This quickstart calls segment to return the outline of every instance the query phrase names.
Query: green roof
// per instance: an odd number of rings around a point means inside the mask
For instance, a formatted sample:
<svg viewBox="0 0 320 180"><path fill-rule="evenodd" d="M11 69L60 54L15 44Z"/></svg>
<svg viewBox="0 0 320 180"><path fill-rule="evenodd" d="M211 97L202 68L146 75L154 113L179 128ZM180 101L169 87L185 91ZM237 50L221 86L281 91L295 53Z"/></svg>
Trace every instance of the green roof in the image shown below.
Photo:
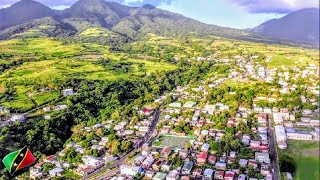
<svg viewBox="0 0 320 180"><path fill-rule="evenodd" d="M153 178L153 180L165 180L165 179L167 175L166 173L158 172Z"/></svg>

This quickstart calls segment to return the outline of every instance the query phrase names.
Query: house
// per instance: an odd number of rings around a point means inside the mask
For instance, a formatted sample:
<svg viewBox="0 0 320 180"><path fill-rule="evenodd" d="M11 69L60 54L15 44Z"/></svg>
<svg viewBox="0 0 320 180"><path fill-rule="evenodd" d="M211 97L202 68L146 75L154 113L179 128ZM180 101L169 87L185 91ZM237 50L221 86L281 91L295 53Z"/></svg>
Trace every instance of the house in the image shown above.
<svg viewBox="0 0 320 180"><path fill-rule="evenodd" d="M270 160L269 153L261 152L255 152L255 160L261 163L270 163Z"/></svg>
<svg viewBox="0 0 320 180"><path fill-rule="evenodd" d="M171 154L172 150L170 147L166 147L162 149L160 155L161 153L162 157L165 157L166 158Z"/></svg>
<svg viewBox="0 0 320 180"><path fill-rule="evenodd" d="M219 180L223 180L224 178L224 171L215 171L214 178L214 179Z"/></svg>
<svg viewBox="0 0 320 180"><path fill-rule="evenodd" d="M121 165L120 168L120 172L122 175L126 175L135 176L138 174L141 174L143 171L141 167L139 166L122 165Z"/></svg>
<svg viewBox="0 0 320 180"><path fill-rule="evenodd" d="M210 147L211 146L207 143L206 143L202 145L201 150L201 151L208 152L208 151Z"/></svg>
<svg viewBox="0 0 320 180"><path fill-rule="evenodd" d="M235 173L232 171L226 171L225 173L224 180L233 180L235 176Z"/></svg>
<svg viewBox="0 0 320 180"><path fill-rule="evenodd" d="M203 171L199 168L197 168L193 170L192 175L196 177L197 177L201 176L202 172Z"/></svg>
<svg viewBox="0 0 320 180"><path fill-rule="evenodd" d="M88 176L90 174L95 171L94 167L86 165L79 165L77 169L76 168L76 173L84 177Z"/></svg>
<svg viewBox="0 0 320 180"><path fill-rule="evenodd" d="M232 151L230 153L230 158L236 158L236 152Z"/></svg>
<svg viewBox="0 0 320 180"><path fill-rule="evenodd" d="M74 94L74 93L73 89L64 89L62 92L63 96L64 96L67 97L65 96L70 96Z"/></svg>
<svg viewBox="0 0 320 180"><path fill-rule="evenodd" d="M261 141L251 141L250 143L250 147L251 149L255 149L259 148L260 144L261 146Z"/></svg>
<svg viewBox="0 0 320 180"><path fill-rule="evenodd" d="M44 159L44 162L51 162L57 159L59 157L55 155L51 155L47 157Z"/></svg>
<svg viewBox="0 0 320 180"><path fill-rule="evenodd" d="M84 156L82 157L82 161L83 161L85 165L91 166L95 169L101 168L101 167L105 165L105 160L103 159L99 159L95 157L91 156Z"/></svg>
<svg viewBox="0 0 320 180"><path fill-rule="evenodd" d="M146 169L150 168L150 167L154 161L155 159L151 156L148 157L143 161L142 166L145 170Z"/></svg>
<svg viewBox="0 0 320 180"><path fill-rule="evenodd" d="M64 171L62 168L55 168L49 171L49 175L52 177L59 176L61 176Z"/></svg>
<svg viewBox="0 0 320 180"><path fill-rule="evenodd" d="M167 173L158 172L152 179L153 180L165 180L166 179Z"/></svg>
<svg viewBox="0 0 320 180"><path fill-rule="evenodd" d="M176 171L170 171L168 175L166 176L166 180L178 180L179 179L179 175L180 173Z"/></svg>
<svg viewBox="0 0 320 180"><path fill-rule="evenodd" d="M208 156L208 153L206 152L200 152L197 156L197 164L198 164L202 165L206 163L206 160Z"/></svg>
<svg viewBox="0 0 320 180"><path fill-rule="evenodd" d="M57 105L54 107L54 111L58 111L67 109L69 107L66 105Z"/></svg>
<svg viewBox="0 0 320 180"><path fill-rule="evenodd" d="M133 161L134 164L139 166L140 164L141 166L142 162L147 158L145 156L141 155L139 156L137 156Z"/></svg>
<svg viewBox="0 0 320 180"><path fill-rule="evenodd" d="M169 172L172 166L172 162L173 161L169 160L167 161L161 166L161 170L165 172Z"/></svg>
<svg viewBox="0 0 320 180"><path fill-rule="evenodd" d="M152 178L155 174L155 172L153 171L146 171L145 173L145 177L149 178L147 179L152 179Z"/></svg>
<svg viewBox="0 0 320 180"><path fill-rule="evenodd" d="M170 102L169 107L177 108L181 108L182 105L180 104L182 103L176 102L172 103L171 104Z"/></svg>
<svg viewBox="0 0 320 180"><path fill-rule="evenodd" d="M215 168L218 170L226 170L226 163L218 162L215 164Z"/></svg>
<svg viewBox="0 0 320 180"><path fill-rule="evenodd" d="M212 155L211 154L208 158L208 162L212 165L214 165L216 163L217 157Z"/></svg>
<svg viewBox="0 0 320 180"><path fill-rule="evenodd" d="M14 122L18 121L22 123L25 122L26 119L24 115L22 114L14 114L10 117L10 121L13 122Z"/></svg>
<svg viewBox="0 0 320 180"><path fill-rule="evenodd" d="M238 180L246 180L246 175L242 174L240 174L238 178Z"/></svg>
<svg viewBox="0 0 320 180"><path fill-rule="evenodd" d="M240 159L239 162L239 166L242 167L246 167L248 163L248 160L244 159Z"/></svg>
<svg viewBox="0 0 320 180"><path fill-rule="evenodd" d="M189 150L187 149L183 149L179 151L179 155L182 159L186 159L188 156Z"/></svg>
<svg viewBox="0 0 320 180"><path fill-rule="evenodd" d="M227 125L227 127L234 127L235 121L235 119L233 118L228 118Z"/></svg>
<svg viewBox="0 0 320 180"><path fill-rule="evenodd" d="M193 167L193 162L189 161L185 162L182 168L181 173L183 175L190 175L191 171Z"/></svg>
<svg viewBox="0 0 320 180"><path fill-rule="evenodd" d="M210 169L205 169L203 175L205 180L209 180L213 179L214 175L214 170Z"/></svg>
<svg viewBox="0 0 320 180"><path fill-rule="evenodd" d="M151 115L153 112L153 110L145 107L146 108L141 109L139 112L139 113L144 115L147 116Z"/></svg>
<svg viewBox="0 0 320 180"><path fill-rule="evenodd" d="M197 103L192 101L190 101L186 103L182 106L185 108L190 108L194 107Z"/></svg>
<svg viewBox="0 0 320 180"><path fill-rule="evenodd" d="M258 106L254 107L254 112L258 113L262 113L263 112L263 108Z"/></svg>
<svg viewBox="0 0 320 180"><path fill-rule="evenodd" d="M43 111L46 112L50 111L51 109L51 107L49 106L45 107L43 107Z"/></svg>

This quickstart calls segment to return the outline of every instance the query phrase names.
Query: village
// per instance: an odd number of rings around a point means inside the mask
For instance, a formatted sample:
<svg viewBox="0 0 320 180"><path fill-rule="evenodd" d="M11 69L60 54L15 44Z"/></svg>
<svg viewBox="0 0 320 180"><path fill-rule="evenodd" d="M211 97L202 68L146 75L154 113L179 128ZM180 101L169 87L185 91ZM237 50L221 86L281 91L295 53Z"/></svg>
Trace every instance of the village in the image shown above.
<svg viewBox="0 0 320 180"><path fill-rule="evenodd" d="M86 142L67 142L63 150L58 153L45 158L30 169L30 179L48 179L59 176L67 171L77 174L81 178L107 179L112 177L113 180L134 179L172 180L180 179L185 180L189 179L250 180L264 179L268 180L279 179L279 170L277 159L277 149L288 149L287 142L291 140L312 141L319 141L320 133L318 96L319 90L316 77L319 72L319 68L311 64L303 69L296 67L290 69L286 67L268 69L255 60L259 56L252 56L249 60L240 56L236 56L232 59L217 60L217 64L231 65L236 64L228 73L211 76L195 85L191 84L183 87L177 87L175 91L163 95L154 100L154 102L138 110L140 118L135 120L121 121L108 120L90 127L81 127L80 131L87 137ZM269 83L277 82L277 88L270 88L269 96L263 95L254 97L251 106L240 105L235 107L226 102L209 103L208 97L213 89L217 89L225 83L231 81L242 82L250 78ZM306 96L300 96L302 102L311 104L314 109L300 109L285 107L269 107L260 105L281 101L283 95L294 93L300 85L294 84L300 78L308 79L309 83L301 85L310 95L318 97L310 99ZM18 121L23 124L26 120L25 115L12 113L4 107L0 107L0 126ZM66 110L68 106L64 104L43 107L43 118L50 119L49 112ZM121 152L116 152L108 145L116 138L109 136L104 136L101 131L112 131L121 143ZM74 89L66 89L61 92L65 97L75 95ZM201 61L212 60L211 58L204 58L200 57L193 60ZM66 161L68 157L78 159L74 163ZM229 95L235 95L238 93L230 90ZM288 179L292 176L288 172ZM93 137L88 139L88 134ZM268 57L266 61L271 61Z"/></svg>

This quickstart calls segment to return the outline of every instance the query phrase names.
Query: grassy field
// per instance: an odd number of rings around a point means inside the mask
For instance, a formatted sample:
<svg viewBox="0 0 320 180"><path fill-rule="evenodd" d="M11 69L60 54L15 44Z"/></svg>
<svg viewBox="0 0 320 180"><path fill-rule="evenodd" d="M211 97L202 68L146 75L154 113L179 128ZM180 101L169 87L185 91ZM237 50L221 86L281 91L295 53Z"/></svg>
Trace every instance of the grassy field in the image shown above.
<svg viewBox="0 0 320 180"><path fill-rule="evenodd" d="M160 148L166 147L170 147L175 148L182 149L186 146L184 145L191 140L197 139L195 137L177 136L171 135L167 135L165 136L160 136L157 142L154 143L154 146L157 147L162 147Z"/></svg>
<svg viewBox="0 0 320 180"><path fill-rule="evenodd" d="M200 56L209 56L215 52L220 52L219 58L228 58L239 54L240 52L245 55L260 52L271 58L271 62L267 63L268 68L273 67L278 67L283 65L290 66L296 66L319 63L319 55L317 50L291 47L276 45L270 45L225 39L216 37L200 38L190 38L186 39L182 38L172 39L152 34L150 34L146 40L135 42L130 45L132 53L110 52L109 47L92 43L76 43L50 38L36 38L16 39L4 41L0 41L0 53L11 58L0 58L0 64L5 65L15 62L24 61L0 74L0 93L5 92L5 84L9 82L13 83L17 91L13 101L2 103L9 108L18 109L30 109L34 107L46 103L58 97L60 93L42 93L35 90L37 86L50 88L56 90L60 88L57 84L65 81L70 78L75 79L100 80L109 80L113 81L123 77L125 79L134 76L138 76L158 71L169 71L178 68L174 64L165 62L164 57L170 54L172 59L174 57L187 59ZM81 36L92 36L97 37L110 35L107 30L96 28L89 28L78 35ZM111 62L101 64L100 59L106 59ZM25 62L26 58L29 62Z"/></svg>
<svg viewBox="0 0 320 180"><path fill-rule="evenodd" d="M290 156L295 160L297 167L296 172L294 175L294 180L318 180L320 176L319 171L320 167L319 152L320 148L319 147L319 142L299 141L292 141L290 140L288 144L288 150L280 150L279 153L281 153L286 154Z"/></svg>
<svg viewBox="0 0 320 180"><path fill-rule="evenodd" d="M59 98L61 92L56 90L63 87L59 87L58 82L63 82L69 79L104 80L108 80L113 81L121 78L128 79L133 76L138 76L158 71L166 71L176 69L175 65L163 62L152 62L147 60L135 58L121 58L125 56L123 53L111 53L108 46L103 46L98 44L86 43L66 43L56 39L44 38L30 38L25 40L20 39L4 41L0 41L0 54L10 55L10 59L0 59L0 64L9 64L13 61L20 61L26 59L31 59L31 61L22 63L11 68L0 74L0 93L6 92L5 86L8 82L12 83L17 90L13 101L1 103L5 106L11 109L25 111ZM99 36L103 33L109 33L99 29L89 29L84 32L83 36ZM48 87L54 91L44 93L37 91L37 87ZM99 60L106 58L111 62L104 66L99 63Z"/></svg>

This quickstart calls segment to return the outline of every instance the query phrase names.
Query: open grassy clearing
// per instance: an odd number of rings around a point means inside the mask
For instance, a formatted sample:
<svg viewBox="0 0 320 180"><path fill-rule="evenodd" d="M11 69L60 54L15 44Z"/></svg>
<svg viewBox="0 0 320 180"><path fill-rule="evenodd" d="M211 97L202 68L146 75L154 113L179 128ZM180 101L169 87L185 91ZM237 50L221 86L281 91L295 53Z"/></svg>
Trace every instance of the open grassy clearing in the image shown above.
<svg viewBox="0 0 320 180"><path fill-rule="evenodd" d="M226 53L236 54L240 51L245 54L257 52L262 53L267 56L271 58L271 62L267 62L267 67L271 68L278 67L284 65L289 67L294 66L303 66L309 64L319 64L319 51L316 49L306 49L302 48L285 46L281 45L267 45L259 43L248 43L250 42L238 41L221 39L219 40L214 40L211 44L211 48L217 48L224 49L223 52Z"/></svg>
<svg viewBox="0 0 320 180"><path fill-rule="evenodd" d="M112 33L112 32L104 28L95 27L93 28L89 28L80 33L79 36L83 36L98 37L100 36L107 37L113 34Z"/></svg>
<svg viewBox="0 0 320 180"><path fill-rule="evenodd" d="M186 143L196 139L196 137L182 136L167 135L165 136L160 136L158 140L154 144L155 147L159 147L161 148L168 147L182 149L184 148Z"/></svg>
<svg viewBox="0 0 320 180"><path fill-rule="evenodd" d="M296 180L317 180L320 174L319 173L320 164L319 155L319 142L301 141L296 141L290 140L288 143L288 150L279 150L280 155L281 153L286 154L290 156L295 160L297 168L293 178Z"/></svg>

